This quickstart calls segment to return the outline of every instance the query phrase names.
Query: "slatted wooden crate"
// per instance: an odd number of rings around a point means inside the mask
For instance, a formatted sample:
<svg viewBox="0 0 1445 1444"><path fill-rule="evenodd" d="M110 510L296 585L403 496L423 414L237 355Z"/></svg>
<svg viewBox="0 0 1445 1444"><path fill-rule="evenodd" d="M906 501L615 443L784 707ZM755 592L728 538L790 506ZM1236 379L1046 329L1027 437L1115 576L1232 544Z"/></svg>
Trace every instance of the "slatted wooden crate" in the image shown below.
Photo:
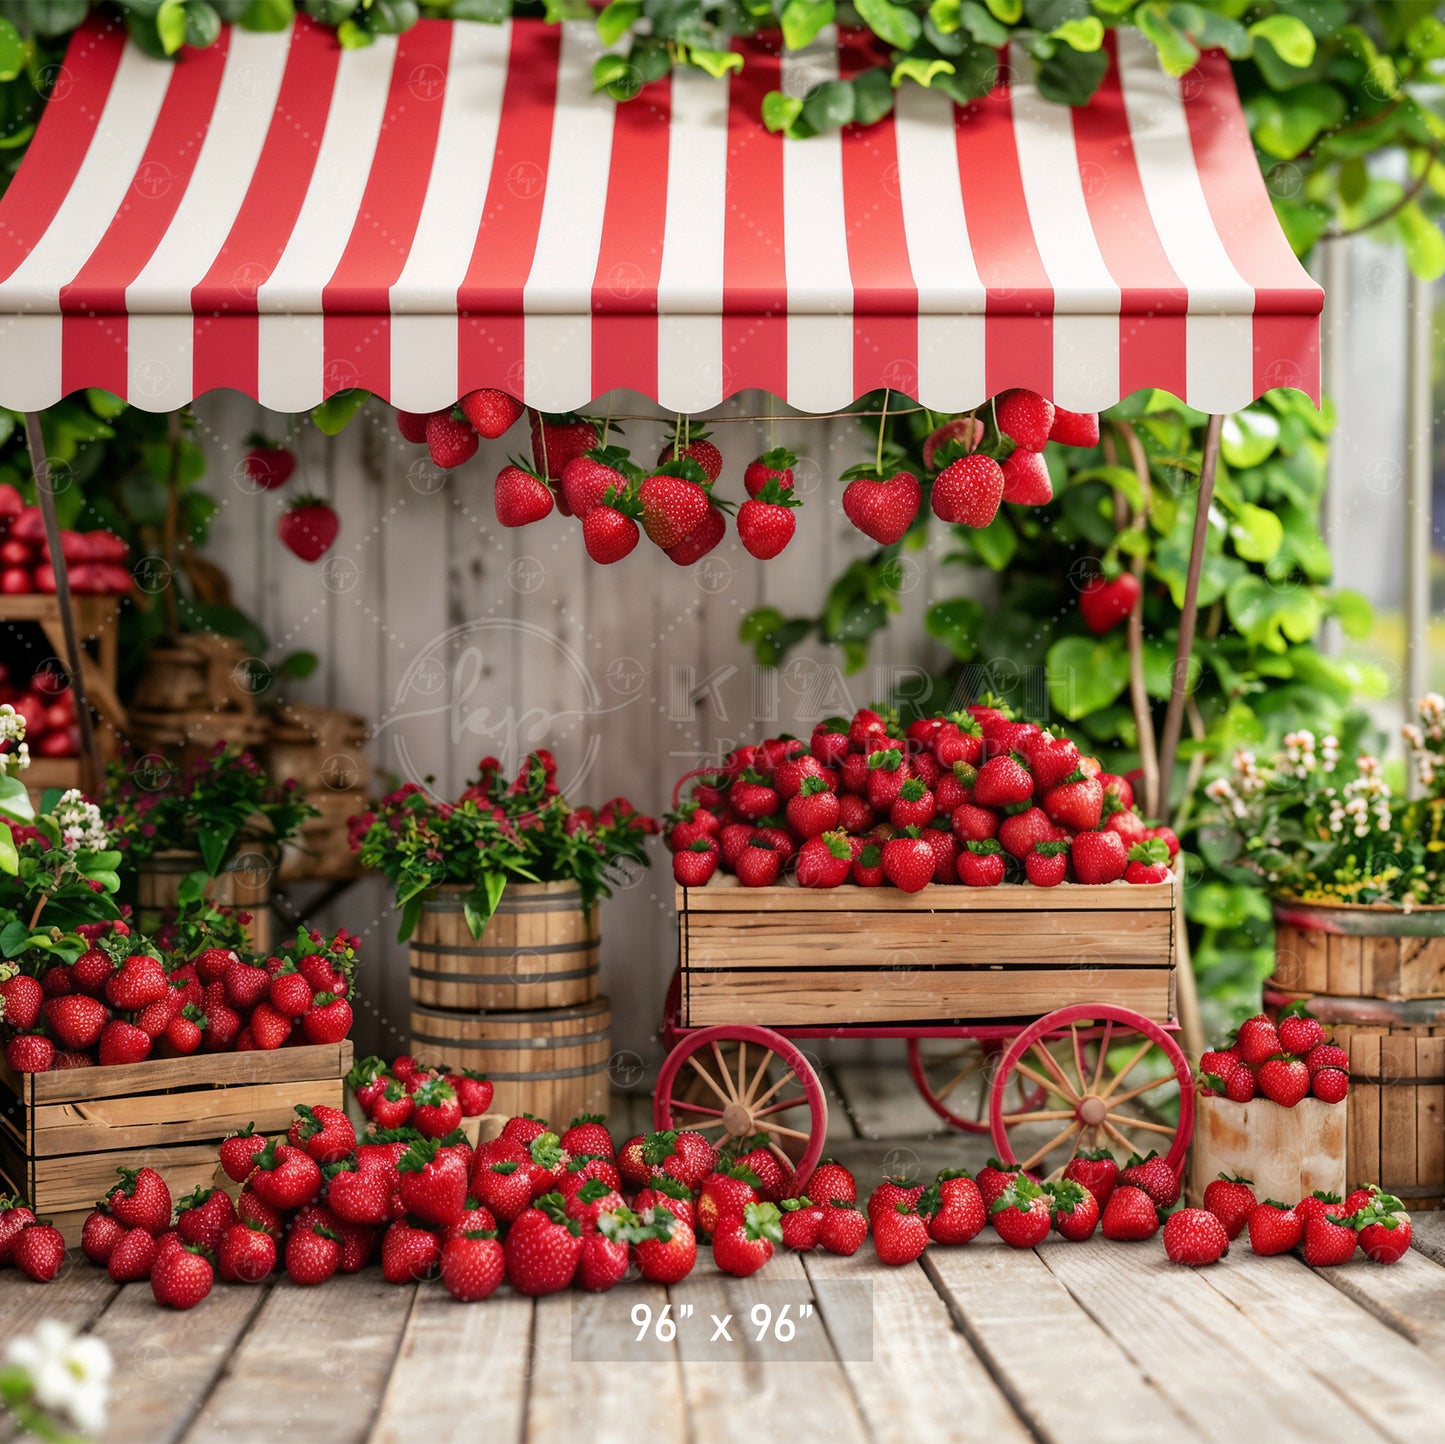
<svg viewBox="0 0 1445 1444"><path fill-rule="evenodd" d="M775 1027L827 1027L845 1034L850 1027L967 1021L1024 1021L1073 1003L1107 1003L1129 1008L1163 1023L1175 1009L1175 947L1181 884L1178 874L1166 883L1139 885L974 888L931 886L912 896L890 888L804 889L794 885L744 889L733 878L720 876L701 889L678 889L683 1024L689 1026L747 1023Z"/></svg>
<svg viewBox="0 0 1445 1444"><path fill-rule="evenodd" d="M9 1190L25 1195L39 1215L50 1218L74 1246L86 1213L115 1180L117 1167L151 1166L163 1175L175 1197L213 1180L219 1141L251 1121L263 1132L287 1126L297 1103L343 1106L344 1079L352 1060L352 1044L348 1040L338 1045L298 1046L270 1052L253 1051L150 1061L125 1066L17 1075L0 1063L0 1173Z"/></svg>
<svg viewBox="0 0 1445 1444"><path fill-rule="evenodd" d="M1272 985L1283 992L1398 999L1445 997L1445 906L1419 907L1408 912L1384 906L1307 904L1279 902L1275 904L1276 960Z"/></svg>

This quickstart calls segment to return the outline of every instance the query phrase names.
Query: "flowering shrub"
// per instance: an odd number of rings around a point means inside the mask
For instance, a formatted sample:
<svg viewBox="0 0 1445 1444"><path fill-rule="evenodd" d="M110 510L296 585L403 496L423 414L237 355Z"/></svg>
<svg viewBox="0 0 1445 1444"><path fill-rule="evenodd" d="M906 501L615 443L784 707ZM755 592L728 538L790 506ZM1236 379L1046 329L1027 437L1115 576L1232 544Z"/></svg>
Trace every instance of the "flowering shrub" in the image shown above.
<svg viewBox="0 0 1445 1444"><path fill-rule="evenodd" d="M1417 720L1403 727L1409 766L1423 796L1410 802L1393 794L1377 757L1363 752L1346 766L1338 739L1301 730L1285 735L1281 752L1264 763L1248 750L1236 751L1230 772L1212 780L1205 789L1216 813L1201 831L1201 845L1210 861L1263 882L1272 894L1300 900L1414 905L1445 902L1445 699L1430 693L1417 704Z"/></svg>
<svg viewBox="0 0 1445 1444"><path fill-rule="evenodd" d="M92 1334L78 1334L70 1325L54 1319L44 1319L32 1333L15 1338L6 1347L0 1366L0 1403L22 1430L45 1440L60 1440L72 1437L75 1430L86 1436L99 1436L105 1425L114 1362L106 1342Z"/></svg>
<svg viewBox="0 0 1445 1444"><path fill-rule="evenodd" d="M659 830L657 820L639 813L627 799L618 796L597 809L571 806L558 792L553 755L541 749L528 755L514 780L508 783L494 757L481 760L478 777L455 802L440 802L415 784L406 784L382 800L374 810L349 820L351 846L366 866L378 869L392 882L401 914L400 939L408 938L416 926L425 894L442 885L465 887L464 908L471 935L479 938L510 881L576 881L587 907L598 897L610 895L607 870L624 858L647 866L643 840Z"/></svg>
<svg viewBox="0 0 1445 1444"><path fill-rule="evenodd" d="M166 849L199 852L206 876L215 878L246 842L276 847L290 839L304 820L318 813L301 799L294 780L278 784L269 779L251 753L221 743L209 758L201 759L177 775L161 779L143 777L135 767L117 763L109 768L103 802L119 847L133 864Z"/></svg>

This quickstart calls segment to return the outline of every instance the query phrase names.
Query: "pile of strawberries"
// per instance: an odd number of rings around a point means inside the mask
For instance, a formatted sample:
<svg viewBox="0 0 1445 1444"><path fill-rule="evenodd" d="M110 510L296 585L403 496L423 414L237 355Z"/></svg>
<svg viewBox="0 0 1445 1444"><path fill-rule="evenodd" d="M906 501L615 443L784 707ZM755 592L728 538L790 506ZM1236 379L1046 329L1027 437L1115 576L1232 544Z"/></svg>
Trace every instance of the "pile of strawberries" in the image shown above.
<svg viewBox="0 0 1445 1444"><path fill-rule="evenodd" d="M690 796L667 821L676 881L684 887L704 886L720 867L746 886L772 886L787 870L801 887L894 886L913 893L932 883L989 887L1008 881L1051 887L1068 880L1083 884L1166 882L1179 843L1171 828L1148 825L1135 807L1131 779L1107 773L1068 738L1014 717L1006 708L978 704L952 715L919 719L906 726L872 708L817 724L808 743L782 736L733 750L719 768L688 774L677 786L697 777Z"/></svg>
<svg viewBox="0 0 1445 1444"><path fill-rule="evenodd" d="M138 1063L154 1057L179 1057L196 1053L279 1049L287 1045L340 1043L352 1027L351 986L359 940L342 930L327 942L319 932L299 933L296 940L271 957L244 957L228 947L207 947L189 959L161 957L160 950L132 937L127 923L117 922L81 927L91 946L71 963L56 961L35 976L23 972L0 983L6 1064L17 1073Z"/></svg>
<svg viewBox="0 0 1445 1444"><path fill-rule="evenodd" d="M1198 1071L1200 1091L1210 1096L1224 1096L1236 1102L1248 1102L1257 1095L1290 1109L1309 1095L1331 1104L1343 1102L1349 1093L1348 1056L1345 1050L1328 1042L1324 1025L1299 1002L1283 1010L1275 1020L1262 1013L1245 1020L1239 1027L1230 1046L1202 1053Z"/></svg>
<svg viewBox="0 0 1445 1444"><path fill-rule="evenodd" d="M8 703L25 722L25 739L32 757L63 758L78 756L79 751L79 732L73 693L66 677L56 666L42 665L27 678L0 662L0 704Z"/></svg>
<svg viewBox="0 0 1445 1444"><path fill-rule="evenodd" d="M556 510L582 520L585 550L599 564L615 563L632 552L643 532L676 563L689 566L715 548L726 533L726 513L734 507L713 493L724 459L715 444L685 421L650 469L636 465L624 448L606 445L608 426L593 417L531 413L531 464L515 458L498 474L493 501L500 524L518 528L541 520ZM932 510L942 521L978 528L989 526L1003 502L1036 507L1052 500L1052 483L1042 454L1049 441L1089 448L1100 442L1098 414L1068 412L1032 391L1014 389L994 398L990 426L976 414L952 419L929 435L922 448ZM500 389L478 389L461 398L453 408L424 415L398 411L398 427L405 440L426 444L434 464L445 469L463 464L475 454L481 437L497 439L519 419L525 407ZM748 498L736 507L737 534L748 552L762 560L779 556L795 533L794 456L778 447L749 462L742 479ZM920 511L925 489L913 472L901 470L886 476L878 465L863 464L844 473L843 512L861 532L885 546L901 541Z"/></svg>
<svg viewBox="0 0 1445 1444"><path fill-rule="evenodd" d="M11 483L0 483L0 595L54 594L57 586L41 510L26 504L19 490ZM134 580L127 565L128 547L124 540L106 529L81 532L63 528L60 534L62 555L67 566L70 589L77 594L129 594Z"/></svg>

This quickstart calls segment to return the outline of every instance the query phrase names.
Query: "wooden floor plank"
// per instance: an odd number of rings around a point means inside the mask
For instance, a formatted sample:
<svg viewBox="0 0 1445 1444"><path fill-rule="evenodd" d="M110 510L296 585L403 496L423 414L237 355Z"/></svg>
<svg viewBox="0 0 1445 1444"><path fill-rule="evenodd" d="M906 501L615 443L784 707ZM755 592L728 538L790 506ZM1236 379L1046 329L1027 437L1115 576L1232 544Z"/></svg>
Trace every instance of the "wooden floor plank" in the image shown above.
<svg viewBox="0 0 1445 1444"><path fill-rule="evenodd" d="M1112 1335L1081 1307L1036 1252L1012 1250L987 1232L963 1247L929 1249L922 1260L979 1356L985 1360L1013 1405L1039 1437L1051 1444L1074 1444L1085 1420L1108 1421L1103 1436L1113 1444L1156 1444L1160 1439L1195 1440L1201 1432L1158 1391L1148 1372L1133 1361ZM1085 1248L1089 1245L1061 1244L1065 1248Z"/></svg>
<svg viewBox="0 0 1445 1444"><path fill-rule="evenodd" d="M495 1441L522 1438L529 1379L536 1373L531 1343L533 1302L507 1289L490 1299L473 1305L458 1303L437 1280L419 1284L370 1438L372 1444L397 1444L424 1439L446 1444L476 1439L480 1361L486 1361L487 1435Z"/></svg>
<svg viewBox="0 0 1445 1444"><path fill-rule="evenodd" d="M1445 1268L1413 1249L1394 1265L1380 1266L1359 1255L1348 1265L1317 1271L1320 1277L1418 1346L1438 1362L1445 1363Z"/></svg>
<svg viewBox="0 0 1445 1444"><path fill-rule="evenodd" d="M710 1327L679 1330L678 1343L692 1444L759 1444L759 1420L765 1420L769 1438L825 1438L832 1444L864 1444L869 1435L842 1365L835 1359L817 1362L764 1358L746 1328L738 1330L736 1320L746 1320L750 1308L759 1301L761 1285L793 1284L800 1296L807 1292L807 1279L797 1255L779 1251L762 1276L738 1280L718 1272L705 1253L688 1279L667 1291L673 1305L693 1304L696 1318L705 1324L710 1314L734 1314L734 1334L745 1343L745 1358L723 1356L709 1343Z"/></svg>
<svg viewBox="0 0 1445 1444"><path fill-rule="evenodd" d="M72 1254L63 1274L49 1284L34 1283L12 1269L0 1274L0 1353L11 1339L31 1331L40 1320L53 1317L78 1330L89 1328L112 1301L118 1289L105 1272L91 1266L78 1254Z"/></svg>
<svg viewBox="0 0 1445 1444"><path fill-rule="evenodd" d="M265 1289L219 1285L197 1309L183 1313L158 1307L147 1282L123 1286L93 1331L111 1347L115 1365L110 1417L106 1433L107 1444L149 1444L178 1437L202 1403L252 1319L264 1302Z"/></svg>
<svg viewBox="0 0 1445 1444"><path fill-rule="evenodd" d="M622 1362L629 1333L630 1310L643 1302L658 1315L668 1300L663 1287L638 1282L604 1294L555 1295L537 1300L525 1438L532 1444L551 1444L571 1438L677 1440L687 1437L687 1423L681 1369L674 1347L665 1359ZM597 1347L595 1355L583 1346L584 1357L573 1358L573 1329L580 1335L590 1333Z"/></svg>
<svg viewBox="0 0 1445 1444"><path fill-rule="evenodd" d="M814 1286L823 1285L818 1301L829 1331L844 1356L843 1366L873 1440L881 1444L916 1444L917 1440L953 1438L960 1419L968 1419L970 1436L993 1441L1025 1441L1030 1435L984 1365L952 1323L946 1304L921 1266L890 1267L879 1262L870 1243L852 1259L817 1253L803 1257L805 1272ZM868 1282L872 1288L871 1318L852 1308L829 1308L826 1284L836 1282ZM852 1356L870 1347L871 1362L852 1362ZM864 1344L862 1349L847 1347L844 1341Z"/></svg>
<svg viewBox="0 0 1445 1444"><path fill-rule="evenodd" d="M1125 1246L1098 1239L1082 1245L1050 1241L1038 1254L1075 1299L1108 1330L1121 1347L1207 1439L1233 1444L1241 1437L1312 1438L1338 1437L1341 1415L1340 1400L1325 1391L1304 1371L1279 1369L1279 1346L1273 1335L1216 1290L1198 1272L1169 1263L1158 1240ZM1367 1421L1368 1401L1361 1401L1361 1414L1351 1419L1348 1432L1352 1440L1377 1440L1385 1437Z"/></svg>
<svg viewBox="0 0 1445 1444"><path fill-rule="evenodd" d="M365 1439L386 1385L413 1299L414 1289L387 1284L375 1268L354 1276L339 1276L318 1287L303 1288L282 1280L273 1286L222 1377L184 1437L201 1443L220 1438L244 1439L259 1444L305 1438L308 1444L344 1444Z"/></svg>
<svg viewBox="0 0 1445 1444"><path fill-rule="evenodd" d="M864 1138L888 1140L937 1136L951 1132L949 1125L930 1109L912 1083L901 1045L896 1060L884 1066L840 1063L832 1071L859 1131Z"/></svg>
<svg viewBox="0 0 1445 1444"><path fill-rule="evenodd" d="M1219 1266L1201 1270L1199 1276L1270 1336L1276 1349L1275 1370L1285 1362L1341 1399L1341 1425L1351 1407L1366 1412L1373 1424L1398 1441L1429 1438L1440 1429L1439 1402L1445 1395L1445 1367L1381 1321L1352 1306L1341 1308L1328 1278L1292 1258L1260 1258L1237 1246ZM1300 1328L1302 1318L1310 1321L1308 1328Z"/></svg>
<svg viewBox="0 0 1445 1444"><path fill-rule="evenodd" d="M1428 1258L1438 1264L1445 1265L1445 1212L1433 1211L1412 1213L1413 1246Z"/></svg>

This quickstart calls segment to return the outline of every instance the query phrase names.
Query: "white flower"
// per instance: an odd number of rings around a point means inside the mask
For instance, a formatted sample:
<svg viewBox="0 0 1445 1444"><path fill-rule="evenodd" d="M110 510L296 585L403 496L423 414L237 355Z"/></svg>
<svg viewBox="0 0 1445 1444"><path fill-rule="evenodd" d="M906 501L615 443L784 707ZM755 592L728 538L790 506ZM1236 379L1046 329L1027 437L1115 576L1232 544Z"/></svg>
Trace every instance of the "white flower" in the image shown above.
<svg viewBox="0 0 1445 1444"><path fill-rule="evenodd" d="M68 851L101 851L107 848L109 841L100 809L96 805L85 800L80 791L72 789L62 795L55 807L53 815L61 833L63 847Z"/></svg>
<svg viewBox="0 0 1445 1444"><path fill-rule="evenodd" d="M68 1418L74 1427L89 1435L98 1435L105 1423L113 1361L107 1344L92 1335L78 1336L72 1328L56 1319L41 1320L32 1335L12 1339L5 1352L5 1363L18 1367L28 1376L34 1402L54 1415Z"/></svg>

